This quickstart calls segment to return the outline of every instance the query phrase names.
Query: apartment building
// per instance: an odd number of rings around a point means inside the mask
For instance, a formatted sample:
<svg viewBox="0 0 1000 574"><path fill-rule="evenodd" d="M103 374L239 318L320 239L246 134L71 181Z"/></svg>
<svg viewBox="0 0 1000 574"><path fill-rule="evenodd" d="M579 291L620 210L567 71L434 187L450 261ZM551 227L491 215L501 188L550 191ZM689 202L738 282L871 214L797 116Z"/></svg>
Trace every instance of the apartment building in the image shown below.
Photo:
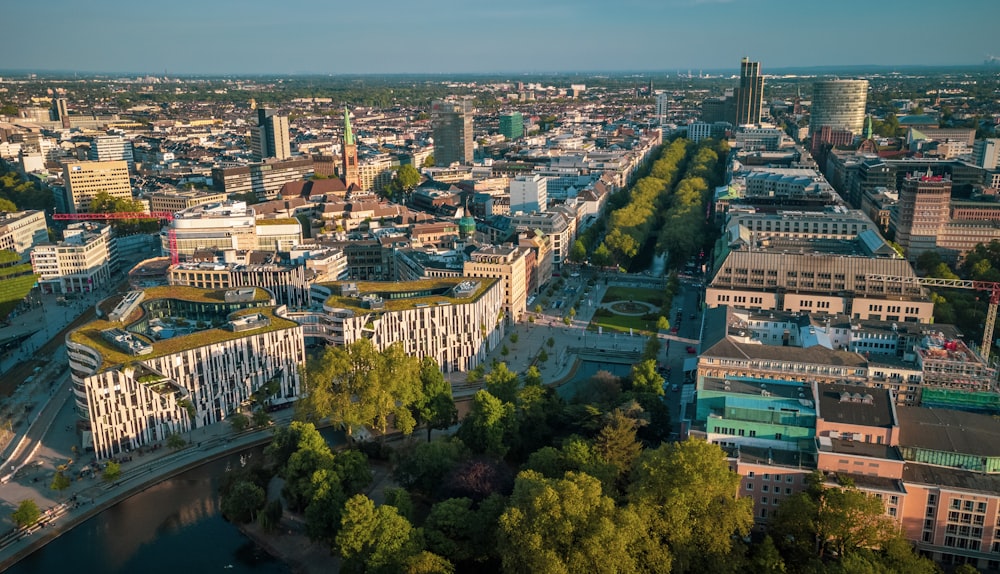
<svg viewBox="0 0 1000 574"><path fill-rule="evenodd" d="M37 244L30 254L33 272L39 276L39 288L46 293L69 293L90 292L101 289L110 284L112 274L118 264L116 246L109 226L88 222L81 222L68 225L64 233L64 240L57 242L48 242Z"/></svg>
<svg viewBox="0 0 1000 574"><path fill-rule="evenodd" d="M65 338L77 412L87 425L83 443L102 460L164 441L170 434L181 434L198 427L219 422L248 405L256 393L267 404L281 404L296 400L300 391L299 365L306 361L301 326L284 318L284 307L275 307L267 291L251 288L227 292L172 286L131 292L121 300L113 313L122 321L96 320L69 333Z"/></svg>
<svg viewBox="0 0 1000 574"><path fill-rule="evenodd" d="M106 161L126 161L130 170L134 170L135 166L133 154L133 147L132 142L119 135L107 135L103 136L98 136L91 139L88 155L88 160L101 162Z"/></svg>
<svg viewBox="0 0 1000 574"><path fill-rule="evenodd" d="M563 212L557 212L526 214L514 214L509 217L510 226L518 232L529 231L534 231L542 233L550 239L552 252L552 264L554 269L559 269L569 254L572 244L576 237L576 221L570 221Z"/></svg>
<svg viewBox="0 0 1000 574"><path fill-rule="evenodd" d="M259 200L270 200L276 198L285 183L300 181L306 179L313 174L312 159L287 159L267 161L240 167L222 168L213 168L211 172L213 188L217 191L228 194L241 193L254 193Z"/></svg>
<svg viewBox="0 0 1000 574"><path fill-rule="evenodd" d="M227 198L227 194L223 193L199 190L172 190L156 192L148 195L144 198L149 202L150 211L178 212L201 205L224 202Z"/></svg>

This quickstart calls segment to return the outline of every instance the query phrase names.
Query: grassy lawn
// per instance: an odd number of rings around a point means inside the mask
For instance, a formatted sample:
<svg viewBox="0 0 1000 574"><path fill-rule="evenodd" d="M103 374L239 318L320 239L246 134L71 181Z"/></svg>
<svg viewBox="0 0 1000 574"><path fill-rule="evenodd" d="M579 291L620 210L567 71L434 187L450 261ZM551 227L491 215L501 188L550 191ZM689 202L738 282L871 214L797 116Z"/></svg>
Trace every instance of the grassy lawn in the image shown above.
<svg viewBox="0 0 1000 574"><path fill-rule="evenodd" d="M648 303L657 307L661 306L663 298L663 292L655 289L626 287L610 286L607 290L601 303L608 303L616 301L639 301Z"/></svg>
<svg viewBox="0 0 1000 574"><path fill-rule="evenodd" d="M596 332L599 325L606 331L611 330L621 332L628 332L630 328L637 332L648 334L655 332L655 321L647 321L642 319L642 317L619 315L615 315L607 317L594 317L587 329Z"/></svg>

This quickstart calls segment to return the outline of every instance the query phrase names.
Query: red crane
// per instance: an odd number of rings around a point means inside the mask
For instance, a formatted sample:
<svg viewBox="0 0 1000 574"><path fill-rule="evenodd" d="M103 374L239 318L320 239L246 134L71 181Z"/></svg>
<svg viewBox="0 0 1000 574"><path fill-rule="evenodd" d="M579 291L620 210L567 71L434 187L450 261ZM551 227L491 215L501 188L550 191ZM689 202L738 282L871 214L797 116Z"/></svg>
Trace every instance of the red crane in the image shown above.
<svg viewBox="0 0 1000 574"><path fill-rule="evenodd" d="M921 286L922 287L942 287L985 291L989 293L989 304L980 353L984 361L989 364L988 360L991 353L992 339L1000 301L1000 283L972 280L931 278L925 277L911 277L874 275L866 275L866 280L870 282L878 281Z"/></svg>
<svg viewBox="0 0 1000 574"><path fill-rule="evenodd" d="M57 213L52 216L54 220L93 220L102 221L132 219L155 219L165 221L169 224L174 218L174 213L166 211L155 211L153 212L128 212L106 213L87 213L67 214ZM171 264L177 264L179 261L176 233L172 227L168 227L168 241Z"/></svg>

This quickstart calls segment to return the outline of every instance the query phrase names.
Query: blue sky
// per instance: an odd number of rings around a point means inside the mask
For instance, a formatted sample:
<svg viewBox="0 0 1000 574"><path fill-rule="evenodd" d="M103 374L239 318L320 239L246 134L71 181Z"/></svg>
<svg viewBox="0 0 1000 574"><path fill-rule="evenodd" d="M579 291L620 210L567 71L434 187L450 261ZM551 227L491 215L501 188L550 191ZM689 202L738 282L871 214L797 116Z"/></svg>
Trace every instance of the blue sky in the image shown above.
<svg viewBox="0 0 1000 574"><path fill-rule="evenodd" d="M55 70L189 74L380 73L458 73L734 69L743 55L762 62L762 69L830 65L956 65L981 63L987 54L1000 55L1000 0L865 0L325 0L2 0L3 33L0 37L0 69Z"/></svg>

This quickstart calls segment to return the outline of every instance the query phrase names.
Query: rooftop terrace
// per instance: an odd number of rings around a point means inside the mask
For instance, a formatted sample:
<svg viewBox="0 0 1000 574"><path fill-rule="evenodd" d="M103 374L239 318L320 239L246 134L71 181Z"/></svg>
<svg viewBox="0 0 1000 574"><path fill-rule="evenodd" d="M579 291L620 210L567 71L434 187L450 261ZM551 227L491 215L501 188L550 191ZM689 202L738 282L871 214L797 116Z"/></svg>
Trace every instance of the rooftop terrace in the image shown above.
<svg viewBox="0 0 1000 574"><path fill-rule="evenodd" d="M383 301L382 311L396 311L409 309L424 305L455 304L469 303L476 300L495 283L497 279L483 278L473 279L480 284L469 297L457 297L454 292L455 288L470 279L462 277L454 278L439 278L402 282L337 282L323 284L336 293L340 293L344 285L356 285L358 297L336 294L331 296L325 301L326 306L368 312L373 311L361 297L368 295L378 295Z"/></svg>

